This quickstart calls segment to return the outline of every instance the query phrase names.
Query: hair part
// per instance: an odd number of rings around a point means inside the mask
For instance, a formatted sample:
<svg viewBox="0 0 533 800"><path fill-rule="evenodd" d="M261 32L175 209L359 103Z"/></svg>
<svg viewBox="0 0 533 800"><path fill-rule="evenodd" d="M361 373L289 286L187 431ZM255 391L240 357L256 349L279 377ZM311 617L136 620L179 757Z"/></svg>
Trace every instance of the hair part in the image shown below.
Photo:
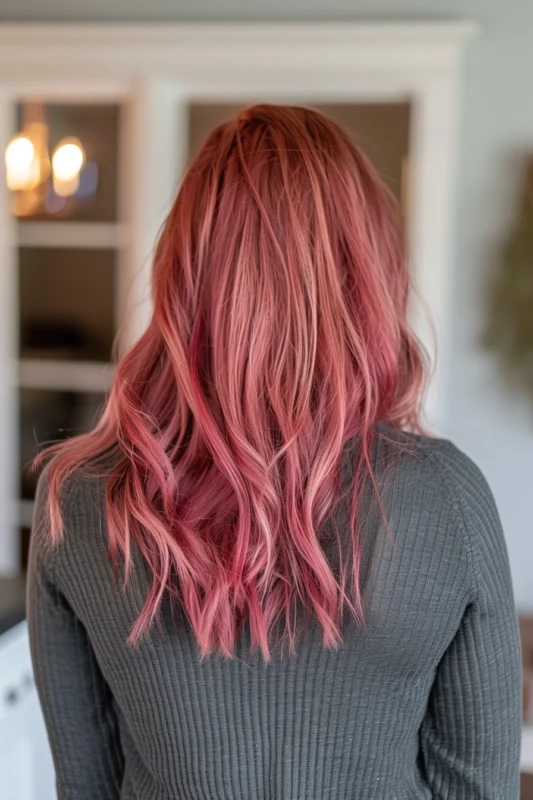
<svg viewBox="0 0 533 800"><path fill-rule="evenodd" d="M39 455L38 462L51 457L47 511L51 541L59 543L63 534L61 495L66 479L79 469L89 472L114 453L106 480L106 511L110 556L129 581L133 547L139 550L150 571L151 587L129 637L134 644L151 627L165 595L182 604L203 656L213 651L231 657L244 620L249 623L252 651L259 647L267 661L270 657L269 634L277 620L283 620L292 652L295 644L294 606L297 602L319 619L326 647L337 647L342 640L341 621L345 607L361 623L364 617L359 579L361 536L357 513L365 483L375 484L371 454L378 421L399 429L416 428L423 371L421 350L406 321L409 278L397 203L359 147L330 119L311 109L261 104L247 109L213 131L188 169L158 242L152 270L153 314L147 330L119 362L103 415L92 432L53 446ZM336 578L318 536L340 497L340 458L347 441L355 436L358 442L351 501L351 557Z"/></svg>

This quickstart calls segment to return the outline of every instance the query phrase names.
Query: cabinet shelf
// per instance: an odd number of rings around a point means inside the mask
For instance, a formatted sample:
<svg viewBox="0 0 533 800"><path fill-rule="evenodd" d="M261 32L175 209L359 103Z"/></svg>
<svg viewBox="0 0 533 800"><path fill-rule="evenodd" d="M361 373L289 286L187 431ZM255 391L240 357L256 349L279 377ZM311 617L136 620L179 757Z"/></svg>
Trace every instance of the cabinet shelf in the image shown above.
<svg viewBox="0 0 533 800"><path fill-rule="evenodd" d="M17 237L19 246L26 247L93 249L119 249L125 247L128 242L127 226L122 223L88 222L76 222L68 221L18 221L17 226Z"/></svg>
<svg viewBox="0 0 533 800"><path fill-rule="evenodd" d="M111 386L114 368L111 363L99 362L75 361L21 358L19 362L19 387L29 389L44 389L62 391L89 392L107 392Z"/></svg>

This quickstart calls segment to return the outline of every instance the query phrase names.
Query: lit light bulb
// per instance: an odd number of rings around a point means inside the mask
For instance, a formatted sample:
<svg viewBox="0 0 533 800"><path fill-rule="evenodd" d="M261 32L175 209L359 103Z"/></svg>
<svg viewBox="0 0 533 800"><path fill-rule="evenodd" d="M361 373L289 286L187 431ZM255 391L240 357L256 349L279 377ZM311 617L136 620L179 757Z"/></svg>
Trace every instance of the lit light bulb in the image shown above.
<svg viewBox="0 0 533 800"><path fill-rule="evenodd" d="M59 143L54 151L52 158L52 167L53 187L56 194L61 197L68 197L74 195L78 189L80 181L80 173L85 161L85 153L81 144L77 138L70 138L63 140Z"/></svg>
<svg viewBox="0 0 533 800"><path fill-rule="evenodd" d="M6 176L6 182L9 189L13 191L27 190L35 187L39 182L40 172L39 163L34 146L31 140L25 136L19 134L12 139L8 145L5 152Z"/></svg>
<svg viewBox="0 0 533 800"><path fill-rule="evenodd" d="M59 181L67 182L73 180L79 173L85 161L85 154L80 142L76 139L68 139L59 143L54 152L52 158L52 167L54 175Z"/></svg>

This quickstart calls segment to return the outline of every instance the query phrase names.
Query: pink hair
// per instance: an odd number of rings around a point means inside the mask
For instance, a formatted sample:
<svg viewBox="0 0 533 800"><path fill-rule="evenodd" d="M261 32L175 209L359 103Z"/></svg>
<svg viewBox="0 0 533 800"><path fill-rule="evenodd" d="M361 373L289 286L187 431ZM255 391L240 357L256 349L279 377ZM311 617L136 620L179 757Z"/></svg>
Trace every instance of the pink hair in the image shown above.
<svg viewBox="0 0 533 800"><path fill-rule="evenodd" d="M214 651L230 658L243 621L249 622L252 650L259 646L266 660L270 659L269 635L276 620L285 620L285 631L294 652L294 601L298 601L321 622L325 647L337 647L342 640L341 621L345 606L360 622L364 621L359 578L361 537L356 516L364 483L376 483L370 459L378 421L398 428L417 426L422 370L421 352L405 318L409 281L397 204L369 162L346 133L320 113L307 109L263 104L249 108L213 131L188 170L158 242L152 273L153 315L147 331L119 363L103 416L91 433L49 447L37 460L55 455L49 467L48 517L52 543L63 537L60 497L64 482L76 469L92 470L113 453L106 475L106 508L110 557L128 582L134 544L150 568L151 588L129 638L134 643L151 627L165 594L182 604L203 656ZM347 440L357 435L358 442L351 508L351 579L348 586L346 564L337 580L322 548L319 533L340 497L340 457Z"/></svg>

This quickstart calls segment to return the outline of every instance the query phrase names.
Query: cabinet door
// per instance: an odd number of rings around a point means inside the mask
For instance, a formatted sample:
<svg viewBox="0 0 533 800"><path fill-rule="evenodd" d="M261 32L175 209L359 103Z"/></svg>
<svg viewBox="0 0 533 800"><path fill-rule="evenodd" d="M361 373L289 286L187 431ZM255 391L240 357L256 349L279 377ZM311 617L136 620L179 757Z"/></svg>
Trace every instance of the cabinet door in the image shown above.
<svg viewBox="0 0 533 800"><path fill-rule="evenodd" d="M3 800L53 800L56 796L54 771L46 732L33 679L26 622L22 623L0 637L0 794Z"/></svg>

